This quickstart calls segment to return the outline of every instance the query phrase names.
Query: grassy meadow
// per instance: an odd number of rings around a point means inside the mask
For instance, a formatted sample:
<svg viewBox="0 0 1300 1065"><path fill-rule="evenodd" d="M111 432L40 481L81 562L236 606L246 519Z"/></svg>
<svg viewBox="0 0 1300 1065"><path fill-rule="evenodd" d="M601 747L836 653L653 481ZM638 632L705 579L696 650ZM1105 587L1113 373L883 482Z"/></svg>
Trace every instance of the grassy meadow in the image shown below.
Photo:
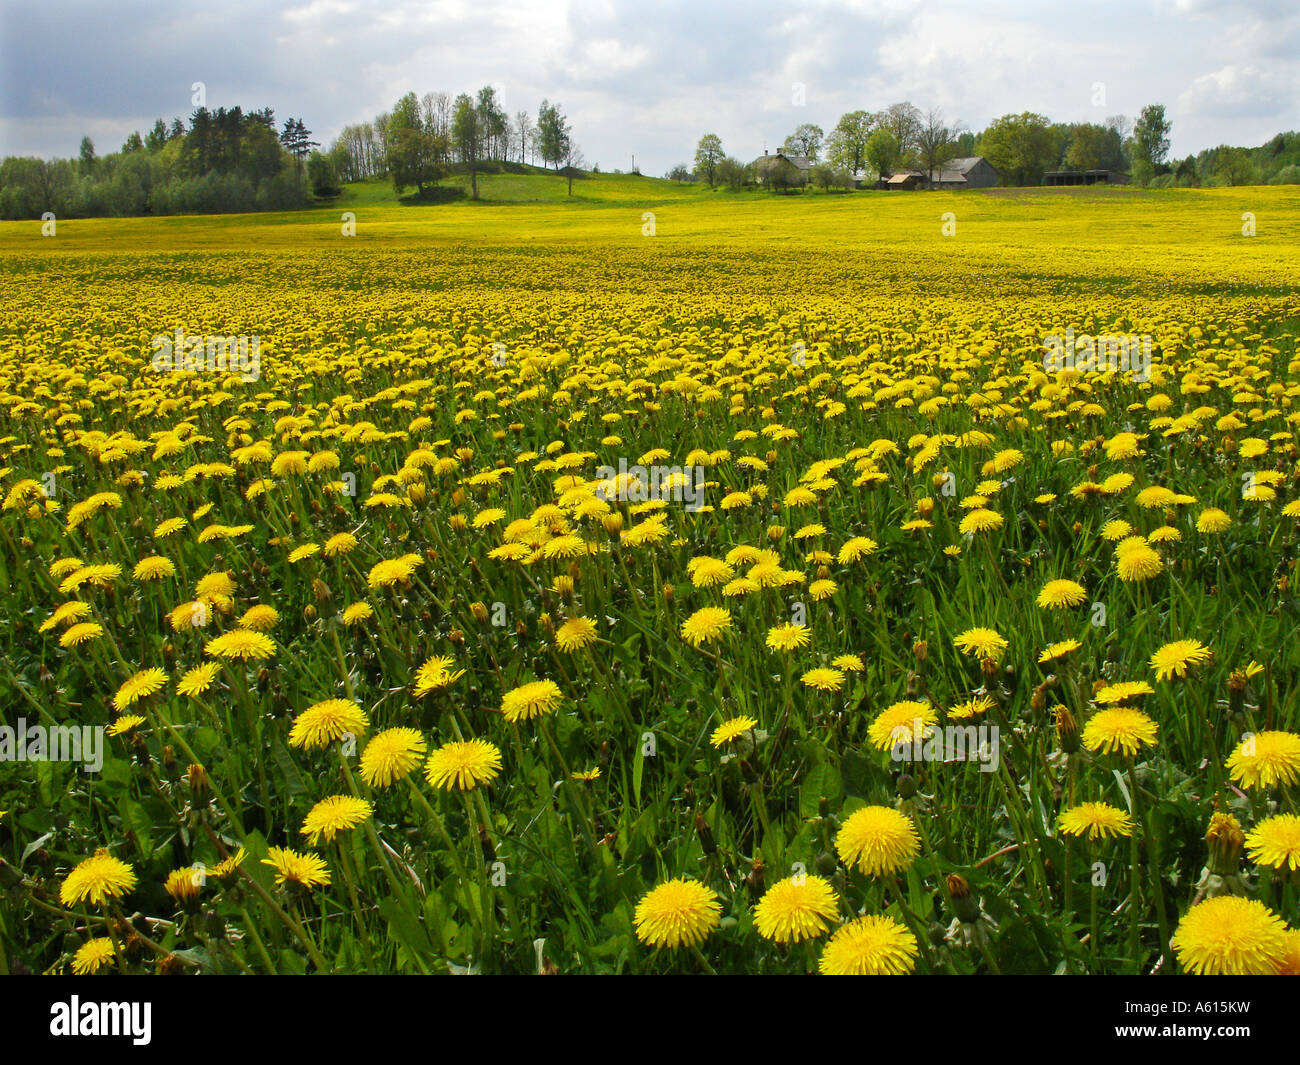
<svg viewBox="0 0 1300 1065"><path fill-rule="evenodd" d="M1300 973L1300 647L1297 597L1300 187L754 195L625 175L531 175L485 175L479 202L405 203L380 183L349 187L336 203L293 214L83 220L0 224L0 706L0 972L261 973ZM85 727L104 744L98 767L18 750L18 731ZM176 338L247 337L256 360L176 369L157 358ZM1131 338L1150 366L1076 363L1096 337ZM1056 337L1069 339L1071 366L1044 367Z"/></svg>

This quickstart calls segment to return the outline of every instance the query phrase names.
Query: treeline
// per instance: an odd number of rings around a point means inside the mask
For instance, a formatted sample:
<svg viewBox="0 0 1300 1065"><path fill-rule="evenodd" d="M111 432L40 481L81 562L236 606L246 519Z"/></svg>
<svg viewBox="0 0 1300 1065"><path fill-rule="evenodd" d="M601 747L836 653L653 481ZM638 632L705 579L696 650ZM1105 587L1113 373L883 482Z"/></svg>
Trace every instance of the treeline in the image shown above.
<svg viewBox="0 0 1300 1065"><path fill-rule="evenodd" d="M83 137L78 158L44 160L32 157L9 157L0 162L0 217L11 220L38 218L47 211L60 218L238 212L294 209L310 201L308 155L316 144L301 119L288 118L278 132L272 108L246 112L237 106L231 109L198 107L187 125L177 117L168 124L160 117L145 137L134 131L118 152L100 156L90 137Z"/></svg>
<svg viewBox="0 0 1300 1065"><path fill-rule="evenodd" d="M1057 170L1110 170L1128 174L1133 184L1152 187L1300 183L1300 133L1280 133L1265 145L1252 149L1221 146L1179 160L1169 158L1171 124L1161 104L1148 105L1134 122L1120 114L1098 123L1059 123L1033 111L1003 116L978 133L946 120L939 108L925 111L906 101L876 112L861 110L846 112L828 132L814 123L801 123L780 146L783 154L804 157L812 164L808 179L825 187L849 187L905 171L934 174L953 158L983 156L997 169L1004 186L1040 185L1046 172ZM681 163L667 172L667 178L741 187L758 181L756 165L726 154L718 136L707 133L697 145L693 167ZM772 171L773 183L789 182L789 174Z"/></svg>
<svg viewBox="0 0 1300 1065"><path fill-rule="evenodd" d="M558 171L566 167L571 180L575 168L584 165L569 123L560 106L543 99L535 117L524 109L509 115L493 86L484 86L476 95L408 92L390 109L370 121L346 126L323 156L323 164L343 183L390 176L398 194L410 187L420 193L452 172L470 176L472 195L477 198L477 174L507 162L542 164Z"/></svg>

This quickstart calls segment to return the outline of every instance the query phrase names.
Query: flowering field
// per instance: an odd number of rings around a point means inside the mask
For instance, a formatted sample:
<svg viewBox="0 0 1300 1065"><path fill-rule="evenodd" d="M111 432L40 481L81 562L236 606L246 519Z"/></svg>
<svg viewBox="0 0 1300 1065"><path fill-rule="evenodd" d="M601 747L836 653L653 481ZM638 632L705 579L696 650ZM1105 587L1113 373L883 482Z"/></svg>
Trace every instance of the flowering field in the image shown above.
<svg viewBox="0 0 1300 1065"><path fill-rule="evenodd" d="M55 239L0 225L0 707L0 972L1089 973L1300 972L1300 703L1297 595L1300 197L1280 188L1082 196L866 196L741 207L699 199L640 205L489 207L429 213L378 207L348 239L330 217L62 223ZM1053 344L1075 361L1044 369Z"/></svg>

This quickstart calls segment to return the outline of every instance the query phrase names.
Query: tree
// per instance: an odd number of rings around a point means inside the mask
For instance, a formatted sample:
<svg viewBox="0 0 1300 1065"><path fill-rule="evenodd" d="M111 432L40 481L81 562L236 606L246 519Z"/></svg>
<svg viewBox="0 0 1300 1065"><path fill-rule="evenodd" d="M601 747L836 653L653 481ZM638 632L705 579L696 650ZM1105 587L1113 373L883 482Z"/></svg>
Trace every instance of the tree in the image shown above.
<svg viewBox="0 0 1300 1065"><path fill-rule="evenodd" d="M477 200L477 173L483 157L483 132L478 109L470 96L462 93L455 100L452 116L452 142L455 152L470 174L472 198Z"/></svg>
<svg viewBox="0 0 1300 1065"><path fill-rule="evenodd" d="M1135 159L1145 162L1153 171L1157 171L1167 158L1170 147L1169 135L1171 128L1170 122L1166 119L1164 106L1160 104L1152 104L1143 108L1133 130L1132 136Z"/></svg>
<svg viewBox="0 0 1300 1065"><path fill-rule="evenodd" d="M833 166L856 174L863 169L867 161L866 147L875 125L875 118L870 112L859 110L843 114L827 139L827 159Z"/></svg>
<svg viewBox="0 0 1300 1065"><path fill-rule="evenodd" d="M509 128L509 120L496 96L495 89L491 86L485 86L478 91L476 106L479 117L480 130L483 143L483 155L487 158L504 160L507 153L507 140Z"/></svg>
<svg viewBox="0 0 1300 1065"><path fill-rule="evenodd" d="M980 136L978 150L1000 174L1005 185L1019 186L1036 185L1041 183L1043 173L1053 165L1057 157L1057 145L1048 120L1042 115L1030 112L1024 112L1018 115L1005 115L991 123Z"/></svg>
<svg viewBox="0 0 1300 1065"><path fill-rule="evenodd" d="M684 182L691 179L691 172L685 163L679 163L674 166L666 173L665 179L680 182Z"/></svg>
<svg viewBox="0 0 1300 1065"><path fill-rule="evenodd" d="M313 192L317 196L330 196L339 194L338 177L331 160L320 152L314 151L307 159L307 173Z"/></svg>
<svg viewBox="0 0 1300 1065"><path fill-rule="evenodd" d="M168 138L167 127L162 118L158 118L149 134L145 137L145 147L151 154L159 152L166 145Z"/></svg>
<svg viewBox="0 0 1300 1065"><path fill-rule="evenodd" d="M310 139L311 132L300 119L288 118L285 122L280 137L281 142L286 151L295 157L300 172L304 161L312 148L319 147L319 143Z"/></svg>
<svg viewBox="0 0 1300 1065"><path fill-rule="evenodd" d="M94 144L89 136L83 136L80 144L79 161L79 173L84 177L89 177L93 175L95 168L96 158Z"/></svg>
<svg viewBox="0 0 1300 1065"><path fill-rule="evenodd" d="M875 130L869 138L865 150L865 159L880 177L886 177L891 175L895 166L899 161L900 153L897 139L890 129L882 127Z"/></svg>
<svg viewBox="0 0 1300 1065"><path fill-rule="evenodd" d="M917 148L917 139L920 129L922 116L920 110L909 102L905 101L890 106L878 119L878 125L886 129L892 134L897 145L897 157L900 162Z"/></svg>
<svg viewBox="0 0 1300 1065"><path fill-rule="evenodd" d="M421 128L398 127L392 130L387 158L388 169L396 192L400 194L405 188L415 186L418 195L423 195L426 185L436 183L441 175L434 138Z"/></svg>
<svg viewBox="0 0 1300 1065"><path fill-rule="evenodd" d="M570 127L558 104L552 106L547 100L543 100L539 111L537 123L538 133L538 151L544 163L553 164L558 172L560 164L567 156L571 132Z"/></svg>
<svg viewBox="0 0 1300 1065"><path fill-rule="evenodd" d="M717 166L724 157L723 145L719 137L715 134L710 133L703 136L696 149L694 162L696 175L706 180L710 188L714 188L716 176Z"/></svg>
<svg viewBox="0 0 1300 1065"><path fill-rule="evenodd" d="M1245 148L1221 146L1218 150L1214 168L1214 174L1217 183L1230 186L1252 184L1255 176L1254 169L1249 153Z"/></svg>
<svg viewBox="0 0 1300 1065"><path fill-rule="evenodd" d="M1064 163L1067 168L1083 170L1102 169L1107 149L1108 132L1104 127L1089 123L1071 125L1069 145L1065 154Z"/></svg>
<svg viewBox="0 0 1300 1065"><path fill-rule="evenodd" d="M833 187L848 189L852 181L852 175L845 169L834 166L828 163L819 163L812 167L811 176L812 181L826 191Z"/></svg>
<svg viewBox="0 0 1300 1065"><path fill-rule="evenodd" d="M719 161L716 172L716 180L734 190L742 187L752 179L752 167L731 156L728 156Z"/></svg>
<svg viewBox="0 0 1300 1065"><path fill-rule="evenodd" d="M144 149L144 145L141 137L138 131L132 132L123 145L121 150L122 154L130 154Z"/></svg>
<svg viewBox="0 0 1300 1065"><path fill-rule="evenodd" d="M786 138L782 151L787 154L802 156L812 162L816 162L821 147L824 134L822 128L810 123L803 123L798 126L795 131Z"/></svg>
<svg viewBox="0 0 1300 1065"><path fill-rule="evenodd" d="M534 129L532 119L528 112L523 109L515 113L513 130L515 141L518 145L520 165L525 162L525 155L528 149L529 141Z"/></svg>
<svg viewBox="0 0 1300 1065"><path fill-rule="evenodd" d="M932 184L934 179L934 172L955 156L957 130L947 125L939 109L932 108L926 113L917 130L917 151Z"/></svg>
<svg viewBox="0 0 1300 1065"><path fill-rule="evenodd" d="M580 148L570 137L566 152L564 162L564 172L568 182L567 194L572 197L573 191L573 182L575 177L586 163Z"/></svg>

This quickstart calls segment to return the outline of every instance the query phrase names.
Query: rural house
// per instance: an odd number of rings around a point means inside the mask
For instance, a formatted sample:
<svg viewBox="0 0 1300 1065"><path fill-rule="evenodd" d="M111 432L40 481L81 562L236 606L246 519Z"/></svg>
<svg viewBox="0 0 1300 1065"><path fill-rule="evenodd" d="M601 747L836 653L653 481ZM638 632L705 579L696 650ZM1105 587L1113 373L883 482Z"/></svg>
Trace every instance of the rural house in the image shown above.
<svg viewBox="0 0 1300 1065"><path fill-rule="evenodd" d="M995 187L1000 183L1000 176L997 171L983 156L953 158L935 169L932 181L928 171L921 169L901 171L881 179L877 187L890 190L924 188L957 190L961 189Z"/></svg>
<svg viewBox="0 0 1300 1065"><path fill-rule="evenodd" d="M812 165L808 158L779 152L771 154L765 151L764 155L754 160L752 166L757 182L762 185L781 187L802 186L808 182Z"/></svg>

